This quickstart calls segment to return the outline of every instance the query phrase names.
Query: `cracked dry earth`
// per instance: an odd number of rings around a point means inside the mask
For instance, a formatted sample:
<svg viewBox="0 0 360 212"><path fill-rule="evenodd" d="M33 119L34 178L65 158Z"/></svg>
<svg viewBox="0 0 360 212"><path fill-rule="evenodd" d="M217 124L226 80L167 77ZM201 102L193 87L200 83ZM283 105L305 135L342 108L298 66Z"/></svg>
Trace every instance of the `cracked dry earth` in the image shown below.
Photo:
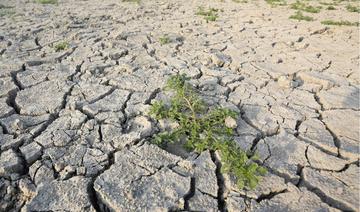
<svg viewBox="0 0 360 212"><path fill-rule="evenodd" d="M3 5L13 6L17 15L0 17L0 211L359 211L359 32L357 27L327 27L317 22L300 22L288 19L289 9L282 7L271 7L262 1L241 4L230 1L145 1L138 4L114 0L60 1L58 5L43 5L28 1L16 0L12 1L0 0ZM261 162L269 171L255 190L238 190L232 177L220 172L221 162L219 155L207 151L197 155L193 153L173 154L149 143L149 138L163 127L146 114L152 102L166 98L162 90L167 78L176 73L185 73L192 78L190 82L200 90L206 102L239 111L241 115L237 121L235 142L250 152L258 152ZM213 7L223 9L215 22L208 23L201 17L195 15L198 6ZM56 52L53 45L62 41L70 42L67 49ZM344 11L336 11L336 17L359 18ZM161 45L158 38L168 34L171 43Z"/></svg>

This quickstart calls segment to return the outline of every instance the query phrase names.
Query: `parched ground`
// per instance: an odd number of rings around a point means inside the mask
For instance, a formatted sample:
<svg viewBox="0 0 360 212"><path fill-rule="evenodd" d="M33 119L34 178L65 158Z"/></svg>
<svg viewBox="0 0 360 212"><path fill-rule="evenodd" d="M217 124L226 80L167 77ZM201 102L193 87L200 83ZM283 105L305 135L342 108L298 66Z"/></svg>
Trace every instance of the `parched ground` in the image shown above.
<svg viewBox="0 0 360 212"><path fill-rule="evenodd" d="M316 19L311 22L288 19L296 12L288 5L274 7L262 0L248 2L220 1L151 0L138 3L115 0L59 0L58 4L40 4L30 0L0 0L0 211L226 211L359 211L359 27L322 25L323 20L346 21L356 24L360 14L346 10L348 4L358 6L358 2L336 1L335 10L326 9L326 2L303 1L307 4L323 7L319 13L301 13ZM261 162L269 171L256 189L249 191L237 189L233 177L220 173L221 159L216 153L206 151L201 154L173 154L159 148L147 140L163 126L146 115L152 101L165 98L162 89L168 77L177 73L185 73L192 78L191 83L200 90L204 99L212 104L230 108L240 112L235 140L241 147L250 152L258 152ZM216 21L211 22L196 14L199 6L219 9Z"/></svg>

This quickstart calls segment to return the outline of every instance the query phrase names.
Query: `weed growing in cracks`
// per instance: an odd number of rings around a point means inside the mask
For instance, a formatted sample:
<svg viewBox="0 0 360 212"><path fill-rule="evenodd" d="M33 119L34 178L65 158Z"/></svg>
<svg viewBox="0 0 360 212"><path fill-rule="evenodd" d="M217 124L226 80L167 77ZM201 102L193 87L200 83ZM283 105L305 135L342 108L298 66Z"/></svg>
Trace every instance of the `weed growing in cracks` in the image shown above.
<svg viewBox="0 0 360 212"><path fill-rule="evenodd" d="M342 21L327 20L320 22L325 25L329 25L342 26L358 26L360 25L359 22Z"/></svg>
<svg viewBox="0 0 360 212"><path fill-rule="evenodd" d="M303 15L304 14L300 11L298 11L294 14L296 15L292 15L288 18L291 19L297 20L302 21L300 20L308 21L312 21L315 19L309 16Z"/></svg>
<svg viewBox="0 0 360 212"><path fill-rule="evenodd" d="M349 4L349 5L346 6L347 11L352 12L360 13L360 7L357 7Z"/></svg>
<svg viewBox="0 0 360 212"><path fill-rule="evenodd" d="M44 4L58 4L58 1L56 0L36 0L37 3Z"/></svg>
<svg viewBox="0 0 360 212"><path fill-rule="evenodd" d="M54 47L55 51L57 52L62 51L68 48L69 46L68 42L64 41L63 42L57 43Z"/></svg>
<svg viewBox="0 0 360 212"><path fill-rule="evenodd" d="M248 3L248 1L246 0L232 0L233 2L238 3Z"/></svg>
<svg viewBox="0 0 360 212"><path fill-rule="evenodd" d="M167 44L171 42L171 39L167 36L165 35L159 38L159 40L160 44L163 45Z"/></svg>
<svg viewBox="0 0 360 212"><path fill-rule="evenodd" d="M140 0L122 0L122 2L130 2L140 4Z"/></svg>
<svg viewBox="0 0 360 212"><path fill-rule="evenodd" d="M273 7L279 6L283 6L287 5L287 2L284 0L265 0L267 3Z"/></svg>
<svg viewBox="0 0 360 212"><path fill-rule="evenodd" d="M9 6L7 6L0 4L0 17L6 16L10 16L15 14L15 10L14 12L13 7Z"/></svg>
<svg viewBox="0 0 360 212"><path fill-rule="evenodd" d="M207 10L206 11L203 7L199 7L197 13L196 11L196 15L198 15L203 16L206 21L217 21L215 20L219 17L218 14L219 9L211 8L210 8Z"/></svg>
<svg viewBox="0 0 360 212"><path fill-rule="evenodd" d="M309 5L306 4L302 2L298 1L296 1L296 3L291 4L291 9L294 9L303 11L311 13L319 13L321 8L322 7L316 7Z"/></svg>
<svg viewBox="0 0 360 212"><path fill-rule="evenodd" d="M331 5L326 8L328 10L335 10L337 9L333 6Z"/></svg>
<svg viewBox="0 0 360 212"><path fill-rule="evenodd" d="M237 180L237 184L240 189L244 188L255 188L261 178L266 172L265 168L252 161L255 157L249 158L245 151L241 150L232 139L235 130L225 124L228 119L234 120L238 116L237 112L228 109L220 108L211 109L201 100L193 87L187 82L188 78L184 75L175 75L170 78L167 83L166 89L172 91L173 95L169 104L159 101L154 103L151 108L149 114L157 120L166 119L178 123L178 127L174 129L162 132L154 136L152 142L158 145L165 147L168 143L172 143L176 142L183 143L186 149L200 153L205 150L216 151L220 153L222 164L222 172L229 173L235 176Z"/></svg>

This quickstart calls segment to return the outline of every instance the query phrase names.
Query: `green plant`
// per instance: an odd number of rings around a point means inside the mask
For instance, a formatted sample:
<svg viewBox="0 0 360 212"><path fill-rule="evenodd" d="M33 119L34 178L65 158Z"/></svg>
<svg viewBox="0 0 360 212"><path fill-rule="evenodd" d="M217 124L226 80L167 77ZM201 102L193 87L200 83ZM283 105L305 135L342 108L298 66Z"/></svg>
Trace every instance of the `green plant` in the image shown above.
<svg viewBox="0 0 360 212"><path fill-rule="evenodd" d="M12 6L8 6L1 4L0 5L0 9L7 9L14 8Z"/></svg>
<svg viewBox="0 0 360 212"><path fill-rule="evenodd" d="M319 2L319 4L327 6L334 6L339 5L335 2L330 3L326 2Z"/></svg>
<svg viewBox="0 0 360 212"><path fill-rule="evenodd" d="M355 12L360 13L360 8L349 4L349 5L346 6L347 11L351 12Z"/></svg>
<svg viewBox="0 0 360 212"><path fill-rule="evenodd" d="M140 4L140 0L122 0L122 2L131 2L135 3Z"/></svg>
<svg viewBox="0 0 360 212"><path fill-rule="evenodd" d="M58 4L58 1L56 0L36 0L36 3L45 4Z"/></svg>
<svg viewBox="0 0 360 212"><path fill-rule="evenodd" d="M233 2L240 3L248 3L248 1L246 0L232 0Z"/></svg>
<svg viewBox="0 0 360 212"><path fill-rule="evenodd" d="M293 9L299 10L311 13L319 13L321 8L322 7L316 7L309 5L306 4L302 2L298 1L294 2L296 3L291 4L290 8Z"/></svg>
<svg viewBox="0 0 360 212"><path fill-rule="evenodd" d="M284 0L264 0L273 7L278 6L283 6L287 5L287 2Z"/></svg>
<svg viewBox="0 0 360 212"><path fill-rule="evenodd" d="M16 14L14 13L16 12L11 9L0 9L0 17L6 16L10 16Z"/></svg>
<svg viewBox="0 0 360 212"><path fill-rule="evenodd" d="M159 41L161 45L163 45L167 44L171 42L170 38L166 35L164 35L164 36L159 38Z"/></svg>
<svg viewBox="0 0 360 212"><path fill-rule="evenodd" d="M222 172L230 173L236 177L238 187L241 189L245 187L248 188L255 188L262 175L266 173L266 169L253 162L254 157L249 158L245 152L239 148L232 138L234 131L233 126L227 126L226 120L236 120L238 113L228 109L220 108L215 108L211 109L202 101L193 87L187 82L188 78L184 75L176 75L171 77L168 81L165 89L172 92L172 96L169 103L158 101L152 104L149 114L157 120L166 119L177 123L179 126L174 129L161 132L153 137L152 142L163 147L170 143L178 142L184 145L185 148L200 153L205 150L216 151L220 153L222 164Z"/></svg>
<svg viewBox="0 0 360 212"><path fill-rule="evenodd" d="M336 8L334 6L330 5L325 9L330 10L336 10Z"/></svg>
<svg viewBox="0 0 360 212"><path fill-rule="evenodd" d="M14 12L13 7L4 5L2 4L0 4L0 17L6 16L10 16L14 14L15 14L15 10Z"/></svg>
<svg viewBox="0 0 360 212"><path fill-rule="evenodd" d="M68 48L69 46L68 42L64 41L62 42L60 42L55 45L54 48L56 52L62 51Z"/></svg>
<svg viewBox="0 0 360 212"><path fill-rule="evenodd" d="M197 13L196 11L196 15L198 15L203 16L206 21L217 21L215 20L219 17L218 14L219 9L211 8L210 8L207 10L206 11L203 7L199 7Z"/></svg>
<svg viewBox="0 0 360 212"><path fill-rule="evenodd" d="M359 22L342 21L341 21L327 20L320 22L325 25L329 25L344 26L359 26Z"/></svg>
<svg viewBox="0 0 360 212"><path fill-rule="evenodd" d="M315 19L309 16L303 15L304 14L300 11L297 11L295 14L290 16L289 19L292 19L302 21L300 20L308 21L312 21Z"/></svg>

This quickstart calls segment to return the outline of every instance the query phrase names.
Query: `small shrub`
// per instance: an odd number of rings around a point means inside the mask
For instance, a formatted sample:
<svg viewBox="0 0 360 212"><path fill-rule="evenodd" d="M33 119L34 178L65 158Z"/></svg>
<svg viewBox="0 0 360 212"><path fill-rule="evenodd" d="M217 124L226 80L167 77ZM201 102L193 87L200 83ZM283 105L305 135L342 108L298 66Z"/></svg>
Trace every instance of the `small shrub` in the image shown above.
<svg viewBox="0 0 360 212"><path fill-rule="evenodd" d="M15 10L14 12L13 7L4 5L2 4L0 4L0 17L6 16L10 16L14 14L15 14Z"/></svg>
<svg viewBox="0 0 360 212"><path fill-rule="evenodd" d="M277 6L283 6L287 5L287 2L284 0L265 0L267 3L274 7Z"/></svg>
<svg viewBox="0 0 360 212"><path fill-rule="evenodd" d="M56 0L36 0L36 3L43 4L58 4L58 1Z"/></svg>
<svg viewBox="0 0 360 212"><path fill-rule="evenodd" d="M130 2L140 4L140 0L122 0L122 2Z"/></svg>
<svg viewBox="0 0 360 212"><path fill-rule="evenodd" d="M62 51L68 48L69 46L68 42L64 41L63 42L57 43L54 47L55 51L57 52Z"/></svg>
<svg viewBox="0 0 360 212"><path fill-rule="evenodd" d="M326 2L319 2L319 4L327 6L333 6L338 4L335 2L330 3Z"/></svg>
<svg viewBox="0 0 360 212"><path fill-rule="evenodd" d="M333 6L331 5L326 8L328 10L335 10L337 9Z"/></svg>
<svg viewBox="0 0 360 212"><path fill-rule="evenodd" d="M352 5L347 5L346 7L347 11L352 12L360 13L360 8Z"/></svg>
<svg viewBox="0 0 360 212"><path fill-rule="evenodd" d="M161 45L163 45L167 44L171 42L170 38L168 36L164 35L164 36L159 38L159 41Z"/></svg>
<svg viewBox="0 0 360 212"><path fill-rule="evenodd" d="M233 2L240 3L248 3L248 1L246 0L232 0Z"/></svg>
<svg viewBox="0 0 360 212"><path fill-rule="evenodd" d="M293 15L288 18L291 19L302 21L302 20L307 21L312 21L315 19L309 16L303 15L303 13L299 11L298 11Z"/></svg>
<svg viewBox="0 0 360 212"><path fill-rule="evenodd" d="M0 9L9 9L14 7L3 5L4 4L0 4Z"/></svg>
<svg viewBox="0 0 360 212"><path fill-rule="evenodd" d="M322 7L316 7L309 5L306 4L302 2L298 1L296 1L296 3L291 4L291 9L299 10L311 13L319 13L321 8Z"/></svg>
<svg viewBox="0 0 360 212"><path fill-rule="evenodd" d="M183 143L185 148L200 153L205 150L216 151L220 152L222 164L222 172L229 173L236 177L238 187L241 189L245 187L248 188L255 188L262 175L266 173L266 169L253 162L244 151L240 149L232 139L234 132L233 128L226 126L225 119L237 119L238 113L228 109L220 108L210 109L199 97L197 93L191 85L185 81L189 79L184 75L175 75L168 80L166 88L174 93L168 105L160 101L153 103L149 113L153 117L158 120L165 119L173 121L178 123L178 127L172 130L161 132L154 136L152 142L160 146L165 147L168 143L172 143L176 142Z"/></svg>
<svg viewBox="0 0 360 212"><path fill-rule="evenodd" d="M219 17L218 14L219 9L211 8L210 8L207 10L206 11L203 7L199 7L197 13L196 11L196 15L198 15L203 16L206 21L217 21L215 20Z"/></svg>
<svg viewBox="0 0 360 212"><path fill-rule="evenodd" d="M7 16L11 16L15 14L15 11L11 9L0 9L0 17Z"/></svg>
<svg viewBox="0 0 360 212"><path fill-rule="evenodd" d="M327 20L320 22L325 25L329 25L342 26L359 26L359 22L342 21L341 21Z"/></svg>

